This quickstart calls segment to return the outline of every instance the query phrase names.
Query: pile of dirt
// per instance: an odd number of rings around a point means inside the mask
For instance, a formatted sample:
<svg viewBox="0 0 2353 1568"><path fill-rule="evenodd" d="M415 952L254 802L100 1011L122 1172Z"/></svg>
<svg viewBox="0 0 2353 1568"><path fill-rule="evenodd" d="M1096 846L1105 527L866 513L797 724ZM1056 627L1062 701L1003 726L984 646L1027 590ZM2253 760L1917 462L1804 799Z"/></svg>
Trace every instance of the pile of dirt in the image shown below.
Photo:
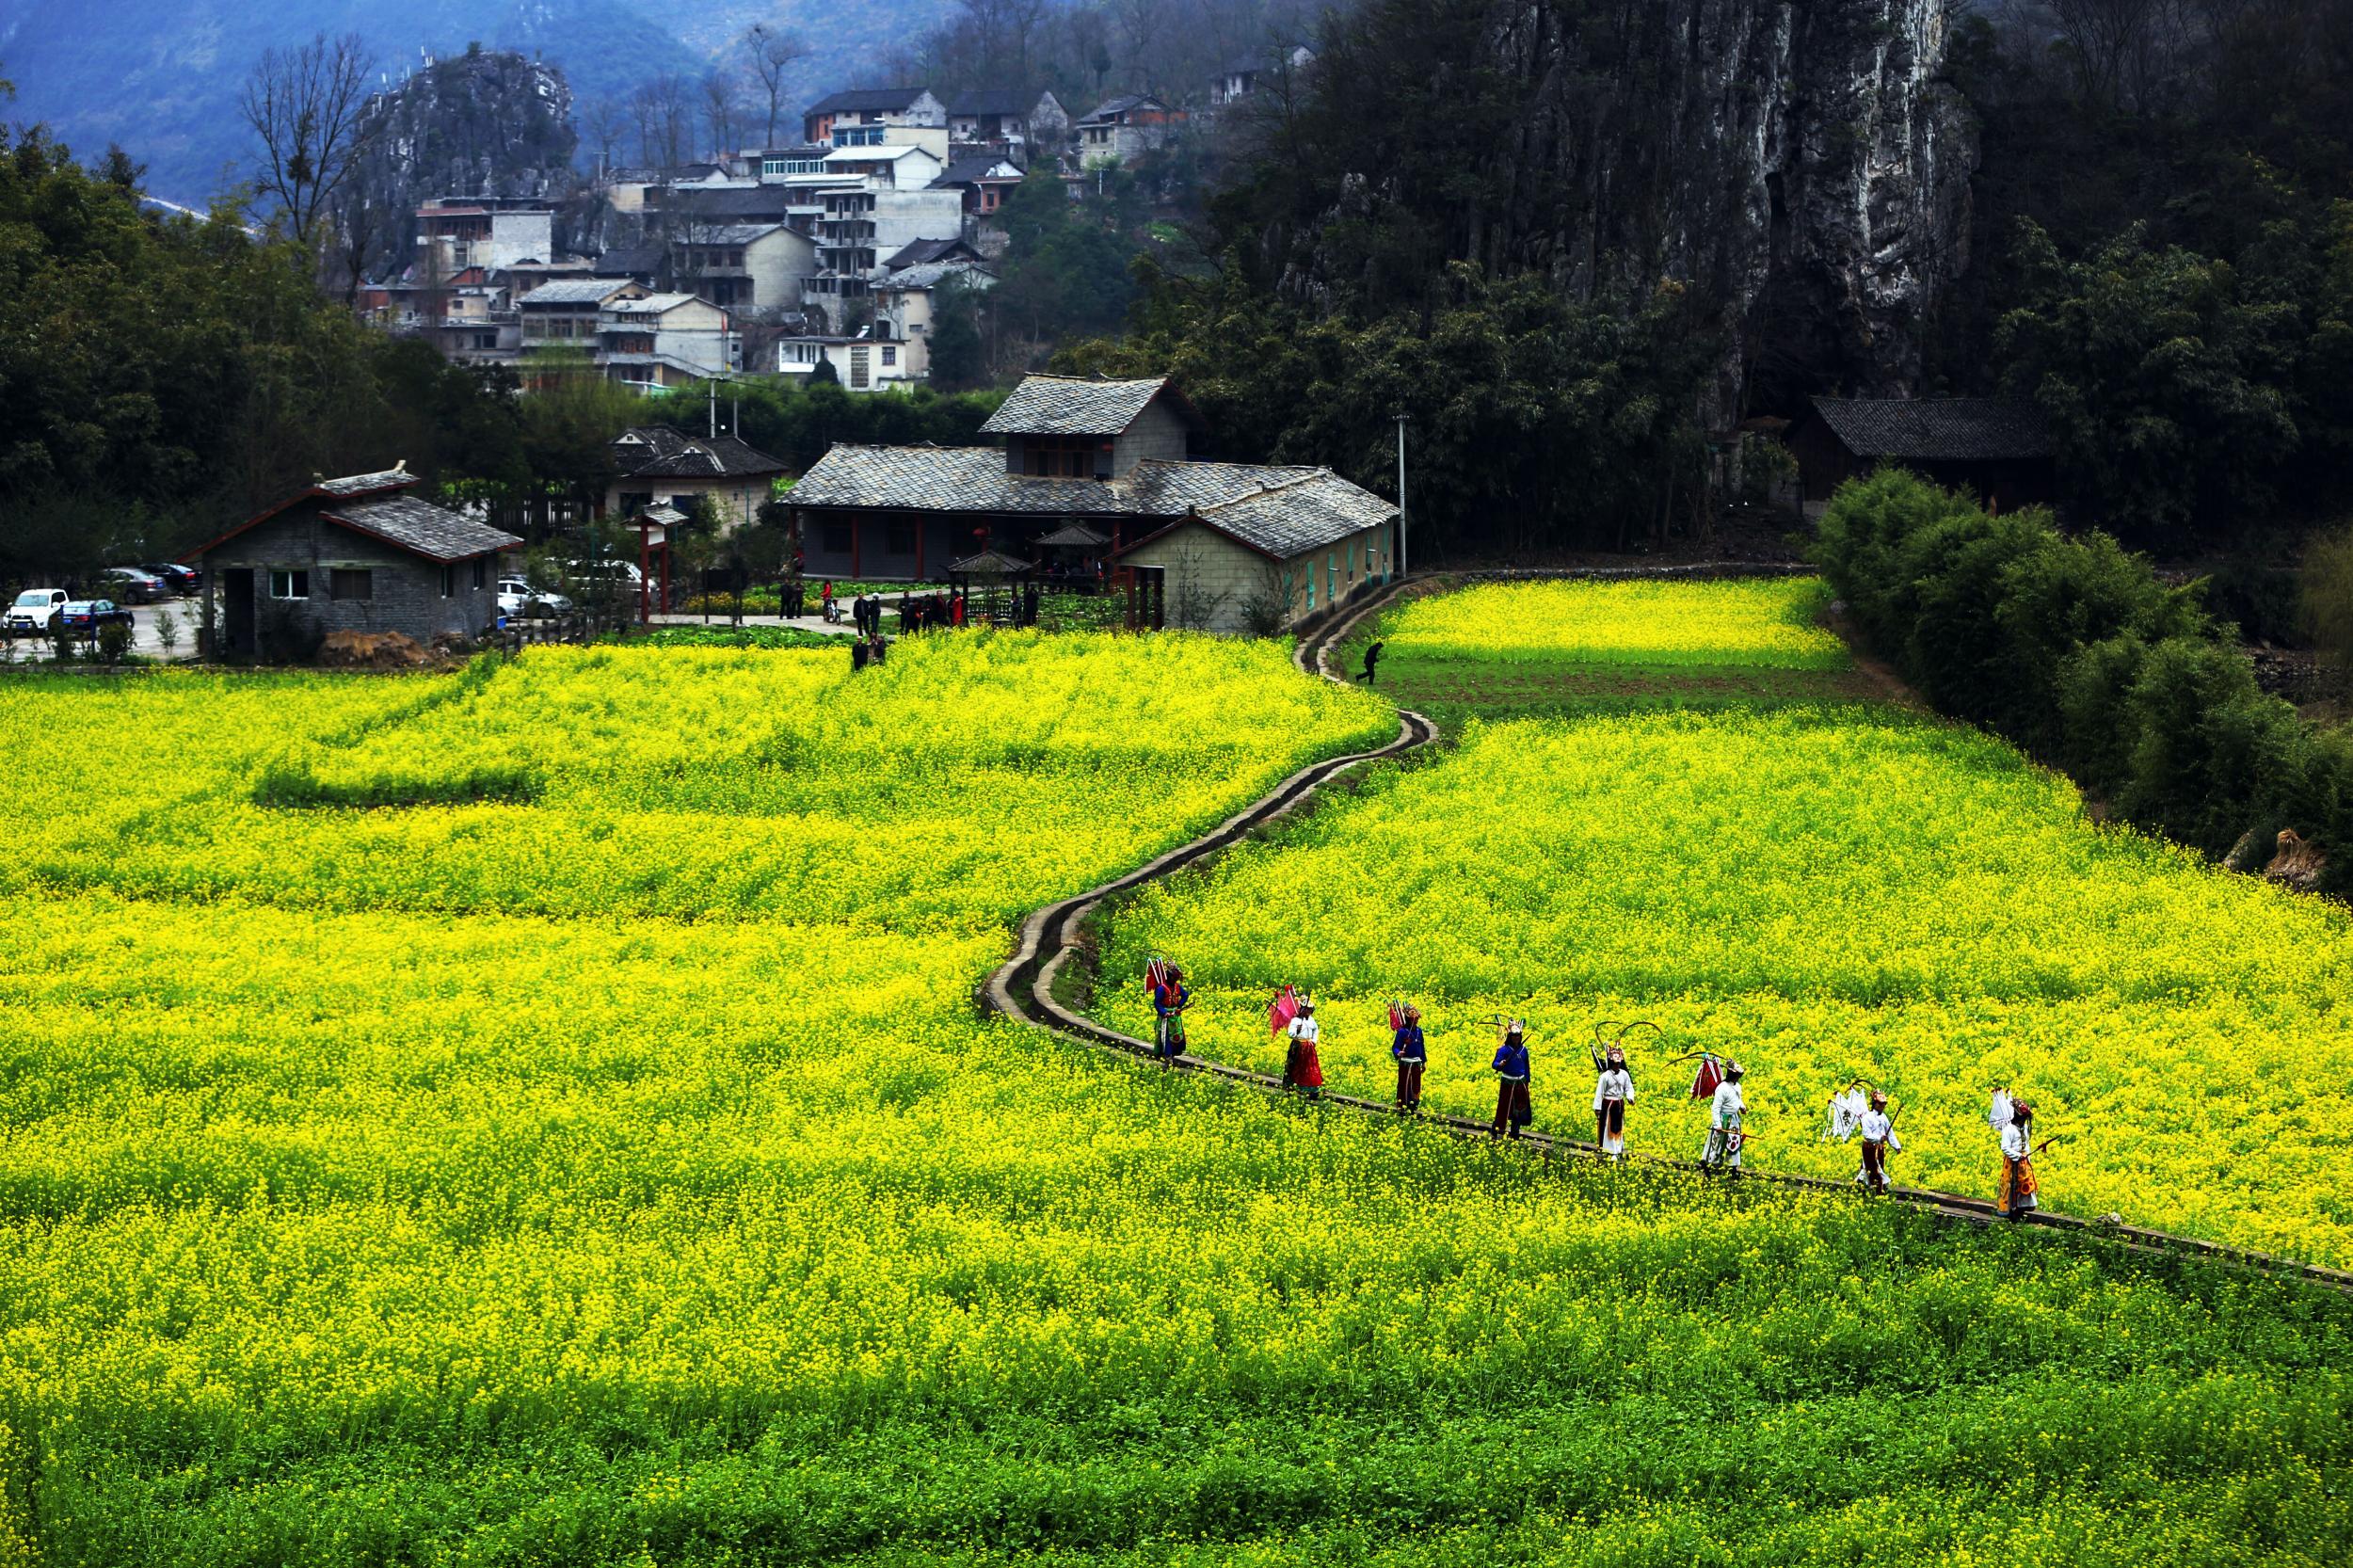
<svg viewBox="0 0 2353 1568"><path fill-rule="evenodd" d="M320 667L390 672L424 668L438 662L426 648L412 638L397 632L373 632L340 631L328 633L322 644L316 661Z"/></svg>

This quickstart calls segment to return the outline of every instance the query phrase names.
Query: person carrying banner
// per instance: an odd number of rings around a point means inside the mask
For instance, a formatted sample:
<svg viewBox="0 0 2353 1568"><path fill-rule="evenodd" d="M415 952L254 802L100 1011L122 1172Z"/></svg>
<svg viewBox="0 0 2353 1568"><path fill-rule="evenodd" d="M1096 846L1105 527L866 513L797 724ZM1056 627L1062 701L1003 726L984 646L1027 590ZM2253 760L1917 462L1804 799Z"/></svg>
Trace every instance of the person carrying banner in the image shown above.
<svg viewBox="0 0 2353 1568"><path fill-rule="evenodd" d="M1187 1040L1183 1015L1190 1005L1191 999L1181 968L1167 966L1151 987L1156 1021L1156 1054L1165 1070L1172 1069L1175 1060L1185 1052Z"/></svg>
<svg viewBox="0 0 2353 1568"><path fill-rule="evenodd" d="M1888 1097L1884 1092L1874 1088L1870 1096L1869 1107L1859 1119L1858 1128L1861 1137L1861 1168L1857 1179L1871 1192L1884 1195L1889 1186L1886 1160L1890 1152L1900 1151L1900 1142L1895 1131L1893 1118L1888 1110Z"/></svg>
<svg viewBox="0 0 2353 1568"><path fill-rule="evenodd" d="M1622 1047L1612 1043L1608 1048L1606 1058L1598 1064L1593 1104L1596 1120L1595 1143L1602 1158L1623 1159L1625 1149L1625 1107L1635 1095L1633 1080Z"/></svg>
<svg viewBox="0 0 2353 1568"><path fill-rule="evenodd" d="M1396 1099L1398 1112L1403 1115L1417 1112L1420 1107L1423 1076L1426 1066L1426 1048L1418 1008L1408 1005L1392 1012L1394 1021L1392 1052L1398 1070Z"/></svg>
<svg viewBox="0 0 2353 1568"><path fill-rule="evenodd" d="M1702 1162L1707 1169L1741 1170L1745 1134L1742 1129L1745 1102L1741 1082L1745 1071L1737 1061L1727 1061L1722 1067L1722 1080L1714 1092L1709 1128Z"/></svg>
<svg viewBox="0 0 2353 1568"><path fill-rule="evenodd" d="M1319 1057L1320 1030L1315 1017L1315 1005L1310 998L1301 998L1297 1005L1297 1014L1287 1026L1288 1045L1284 1087L1301 1089L1310 1100L1319 1098L1323 1080Z"/></svg>
<svg viewBox="0 0 2353 1568"><path fill-rule="evenodd" d="M1524 1020L1515 1017L1503 1027L1501 1039L1491 1064L1498 1079L1498 1098L1490 1135L1517 1139L1532 1121L1530 1058L1524 1039Z"/></svg>
<svg viewBox="0 0 2353 1568"><path fill-rule="evenodd" d="M2003 1165L1997 1193L1997 1206L2007 1220L2023 1221L2026 1214L2039 1207L2039 1187L2031 1162L2036 1149L2032 1142L2033 1105L1997 1091L2001 1100L2009 1105L2009 1116L2000 1134Z"/></svg>

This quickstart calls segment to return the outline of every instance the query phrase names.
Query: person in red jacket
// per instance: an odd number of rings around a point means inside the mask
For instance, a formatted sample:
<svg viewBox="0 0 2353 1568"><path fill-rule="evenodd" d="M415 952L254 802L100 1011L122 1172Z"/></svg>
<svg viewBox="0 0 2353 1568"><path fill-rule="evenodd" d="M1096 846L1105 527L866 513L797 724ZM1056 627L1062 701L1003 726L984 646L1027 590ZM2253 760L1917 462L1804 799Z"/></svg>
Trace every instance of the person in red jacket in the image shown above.
<svg viewBox="0 0 2353 1568"><path fill-rule="evenodd" d="M1301 1089L1310 1100L1319 1098L1323 1080L1319 1057L1320 1030L1315 1018L1315 1007L1311 1000L1302 1000L1298 1014L1288 1026L1289 1046L1284 1079L1285 1087Z"/></svg>

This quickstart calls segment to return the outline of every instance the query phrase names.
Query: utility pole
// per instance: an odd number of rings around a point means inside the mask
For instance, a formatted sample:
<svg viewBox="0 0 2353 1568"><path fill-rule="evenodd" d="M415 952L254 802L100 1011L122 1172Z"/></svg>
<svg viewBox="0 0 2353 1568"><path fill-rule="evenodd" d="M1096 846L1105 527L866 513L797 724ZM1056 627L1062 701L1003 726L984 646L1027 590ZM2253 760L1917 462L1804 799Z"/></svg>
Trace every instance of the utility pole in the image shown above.
<svg viewBox="0 0 2353 1568"><path fill-rule="evenodd" d="M716 434L715 412L715 398L716 383L715 377L707 381L707 389L709 396L709 420L708 436L714 440Z"/></svg>
<svg viewBox="0 0 2353 1568"><path fill-rule="evenodd" d="M1399 505L1397 575L1401 578L1406 574L1408 567L1406 505L1406 470L1405 435L1408 417L1402 410L1394 416L1398 430L1398 494Z"/></svg>

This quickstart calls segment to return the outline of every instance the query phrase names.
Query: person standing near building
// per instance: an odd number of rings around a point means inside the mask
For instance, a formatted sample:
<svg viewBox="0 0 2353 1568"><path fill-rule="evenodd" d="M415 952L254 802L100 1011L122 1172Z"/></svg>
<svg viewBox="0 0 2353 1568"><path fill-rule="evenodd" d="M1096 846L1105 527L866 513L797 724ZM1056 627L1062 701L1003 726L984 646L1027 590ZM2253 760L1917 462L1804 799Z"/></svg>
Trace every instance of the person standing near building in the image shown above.
<svg viewBox="0 0 2353 1568"><path fill-rule="evenodd" d="M1398 1068L1396 1097L1399 1113L1405 1114L1417 1112L1420 1107L1423 1076L1426 1066L1426 1048L1418 1008L1409 1005L1403 1008L1399 1025L1393 1032L1392 1054Z"/></svg>
<svg viewBox="0 0 2353 1568"><path fill-rule="evenodd" d="M1745 1099L1741 1084L1745 1070L1736 1060L1725 1064L1722 1082L1717 1087L1712 1102L1710 1127L1702 1161L1708 1169L1740 1170L1743 1160Z"/></svg>
<svg viewBox="0 0 2353 1568"><path fill-rule="evenodd" d="M1530 1057L1525 1041L1523 1018L1513 1018L1503 1029L1501 1039L1490 1066L1498 1078L1498 1098L1490 1135L1517 1139L1532 1121L1531 1075Z"/></svg>
<svg viewBox="0 0 2353 1568"><path fill-rule="evenodd" d="M2029 1102L2012 1099L2009 1122L2001 1129L2000 1141L2003 1163L1997 1194L1997 1205L2006 1219L2022 1222L2028 1213L2039 1208L2039 1186L2032 1165L2032 1130L2034 1109Z"/></svg>
<svg viewBox="0 0 2353 1568"><path fill-rule="evenodd" d="M1310 1100L1319 1098L1323 1080L1320 1064L1320 1029L1315 1016L1315 1005L1311 999L1301 999L1297 1016L1292 1018L1287 1029L1288 1045L1284 1087L1301 1089Z"/></svg>
<svg viewBox="0 0 2353 1568"><path fill-rule="evenodd" d="M1602 1158L1622 1160L1625 1150L1625 1108L1636 1094L1632 1078L1622 1046L1609 1045L1605 1061L1599 1065L1593 1101L1596 1123L1595 1143Z"/></svg>
<svg viewBox="0 0 2353 1568"><path fill-rule="evenodd" d="M1192 1000L1181 968L1172 966L1159 984L1152 988L1156 1019L1156 1054L1166 1071L1173 1068L1174 1060L1185 1051L1187 1041L1183 1016Z"/></svg>
<svg viewBox="0 0 2353 1568"><path fill-rule="evenodd" d="M1888 1097L1884 1092L1874 1088L1869 1106L1857 1124L1861 1138L1861 1168L1858 1178L1870 1192L1884 1194L1890 1186L1886 1161L1888 1153L1901 1150L1888 1109Z"/></svg>
<svg viewBox="0 0 2353 1568"><path fill-rule="evenodd" d="M832 580L828 579L822 582L821 592L821 612L823 619L829 624L835 622L838 618L836 612L836 592Z"/></svg>

